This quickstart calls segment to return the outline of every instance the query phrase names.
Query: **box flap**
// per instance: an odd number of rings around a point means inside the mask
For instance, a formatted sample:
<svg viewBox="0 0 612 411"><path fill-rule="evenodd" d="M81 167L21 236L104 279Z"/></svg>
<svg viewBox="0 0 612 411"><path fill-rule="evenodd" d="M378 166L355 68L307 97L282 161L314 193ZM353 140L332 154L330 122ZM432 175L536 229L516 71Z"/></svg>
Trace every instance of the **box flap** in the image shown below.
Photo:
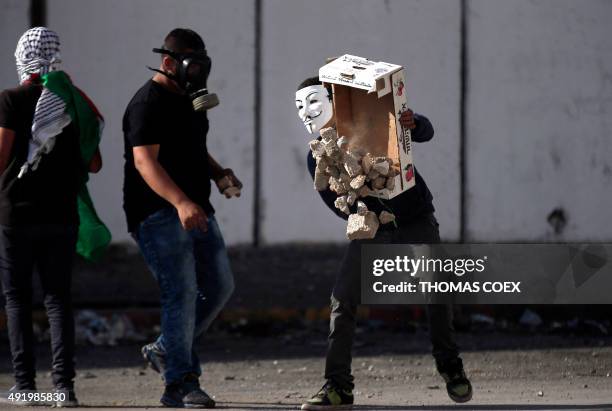
<svg viewBox="0 0 612 411"><path fill-rule="evenodd" d="M370 93L386 87L384 82L376 82L386 77L397 71L402 69L402 66L383 62L377 62L353 55L346 54L327 64L319 69L319 78L322 82L343 85L360 89L365 90Z"/></svg>

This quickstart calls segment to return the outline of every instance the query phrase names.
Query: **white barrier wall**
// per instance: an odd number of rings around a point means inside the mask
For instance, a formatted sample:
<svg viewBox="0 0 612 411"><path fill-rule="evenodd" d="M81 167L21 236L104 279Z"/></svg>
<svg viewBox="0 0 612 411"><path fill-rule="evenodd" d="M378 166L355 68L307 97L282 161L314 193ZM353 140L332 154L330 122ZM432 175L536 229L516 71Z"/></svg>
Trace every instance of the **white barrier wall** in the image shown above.
<svg viewBox="0 0 612 411"><path fill-rule="evenodd" d="M325 58L348 53L406 66L408 102L415 110L429 116L437 133L431 142L414 146L414 162L433 192L443 237L457 240L459 229L458 121L459 115L459 2L443 0L424 1L312 0L305 2L278 0L264 0L263 5L263 65L262 69L263 105L263 158L262 183L265 202L264 239L269 242L296 240L330 241L344 239L345 223L326 208L315 191L306 168L307 142L311 139L297 117L294 94L299 83L304 79L318 74L317 68L325 63Z"/></svg>
<svg viewBox="0 0 612 411"><path fill-rule="evenodd" d="M29 23L28 10L29 2L21 0L3 0L0 4L1 9L0 14L0 90L18 86L18 80L15 63L14 54L17 42L23 32L29 28Z"/></svg>
<svg viewBox="0 0 612 411"><path fill-rule="evenodd" d="M154 0L47 0L48 25L61 35L65 68L98 105L107 118L102 150L106 167L92 179L91 190L102 218L109 224L116 241L128 240L122 208L123 142L120 119L131 96L152 75L144 66L158 64L159 57L151 52L173 26L192 27L203 35L214 62L209 87L220 95L221 105L210 112L209 149L222 163L235 169L246 186L241 199L225 200L215 191L212 198L228 244L252 241L254 169L254 91L257 83L262 89L262 226L263 242L343 240L345 224L325 207L312 187L306 168L308 135L299 122L294 105L294 92L300 80L316 74L326 57L348 53L406 65L409 105L430 118L437 133L431 143L415 144L415 164L432 190L444 240L459 239L460 185L459 177L460 53L460 0L262 0L261 78L254 78L255 44L255 0L184 0L177 2ZM574 240L612 239L612 147L610 141L612 126L612 28L612 2L605 0L468 0L468 55L466 212L468 240ZM12 87L17 83L13 54L17 40L28 25L28 0L1 0L0 27L0 88ZM554 208L563 209L569 222L560 236L554 236L546 218Z"/></svg>
<svg viewBox="0 0 612 411"><path fill-rule="evenodd" d="M556 207L566 210L567 226L559 239L575 241L584 240L603 240L612 238L612 74L612 2L604 0L561 0L511 1L471 0L469 47L470 74L468 116L468 224L469 240L547 240L555 238L546 220L549 213Z"/></svg>
<svg viewBox="0 0 612 411"><path fill-rule="evenodd" d="M166 34L175 27L186 27L194 29L202 35L213 62L209 88L218 94L221 104L209 112L210 130L208 137L209 152L224 166L234 168L246 187L241 198L226 200L213 188L212 200L228 243L247 242L251 241L253 169L253 113L254 3L240 0L207 1L183 0L179 3L159 0L108 0L102 1L84 0L54 0L48 2L48 25L60 34L63 48L64 67L76 83L88 93L106 117L106 123L102 151L105 165L101 173L92 177L91 192L101 217L111 228L115 241L128 240L122 207L123 151L122 117L126 106L137 89L153 74L145 66L159 67L160 56L151 52L152 47L160 47Z"/></svg>

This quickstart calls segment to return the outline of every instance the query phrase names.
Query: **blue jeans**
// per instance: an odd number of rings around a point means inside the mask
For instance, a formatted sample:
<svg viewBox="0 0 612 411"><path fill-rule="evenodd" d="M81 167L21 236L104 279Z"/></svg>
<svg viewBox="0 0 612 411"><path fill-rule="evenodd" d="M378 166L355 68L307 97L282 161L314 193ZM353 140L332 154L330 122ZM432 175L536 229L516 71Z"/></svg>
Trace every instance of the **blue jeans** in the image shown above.
<svg viewBox="0 0 612 411"><path fill-rule="evenodd" d="M166 208L154 213L141 222L133 234L147 264L159 285L161 297L161 334L156 343L160 350L165 352L165 368L163 376L166 385L182 381L185 375L193 373L201 376L200 361L193 348L194 340L207 329L226 303L234 290L234 281L224 241L218 225L214 216L209 216L207 233L197 229L189 231L184 230L174 208Z"/></svg>

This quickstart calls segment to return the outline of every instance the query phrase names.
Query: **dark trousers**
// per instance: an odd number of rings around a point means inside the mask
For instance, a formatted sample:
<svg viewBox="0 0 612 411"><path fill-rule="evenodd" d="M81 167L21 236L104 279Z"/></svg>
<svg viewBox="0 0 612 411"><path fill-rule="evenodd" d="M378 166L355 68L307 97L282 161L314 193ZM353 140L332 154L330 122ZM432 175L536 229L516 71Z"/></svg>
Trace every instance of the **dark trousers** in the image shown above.
<svg viewBox="0 0 612 411"><path fill-rule="evenodd" d="M32 277L34 269L38 272L44 296L44 302L50 325L52 356L52 376L55 386L59 388L71 388L75 377L74 364L74 343L75 337L73 313L71 303L71 272L76 245L77 227L55 224L46 224L21 227L12 227L0 226L0 276L5 299L9 338L14 372L17 388L25 389L34 387L36 374L35 367L33 326L32 321Z"/></svg>
<svg viewBox="0 0 612 411"><path fill-rule="evenodd" d="M325 378L331 380L344 389L352 389L354 386L351 372L352 348L354 338L356 313L361 296L360 265L362 244L401 244L416 243L431 244L440 242L438 223L432 214L426 215L404 224L400 228L389 230L379 230L373 240L353 240L349 245L336 280L331 299L331 310L330 329L326 362ZM433 348L433 356L438 361L443 361L458 356L458 349L452 337L452 307L448 305L433 305L427 305L431 341Z"/></svg>

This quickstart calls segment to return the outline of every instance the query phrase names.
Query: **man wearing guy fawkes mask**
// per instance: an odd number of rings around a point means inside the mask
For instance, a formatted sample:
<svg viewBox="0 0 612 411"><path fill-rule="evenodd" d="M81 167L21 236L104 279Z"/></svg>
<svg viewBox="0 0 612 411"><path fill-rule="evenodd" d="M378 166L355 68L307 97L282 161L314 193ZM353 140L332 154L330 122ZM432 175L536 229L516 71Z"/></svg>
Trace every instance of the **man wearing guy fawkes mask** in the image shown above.
<svg viewBox="0 0 612 411"><path fill-rule="evenodd" d="M302 405L303 410L324 410L345 409L353 403L353 377L351 373L351 353L355 328L356 310L360 300L361 272L360 261L362 240L352 240L349 245L336 280L331 299L331 316L325 372L326 383L312 398ZM382 200L372 197L361 198L369 209L378 215L384 210L392 212L396 217L397 226L391 224L381 225L374 239L367 242L380 244L405 243L440 243L438 224L434 216L433 198L423 179L415 169L416 186L390 200ZM452 335L452 306L431 303L427 308L431 341L437 369L445 381L449 397L456 402L468 402L472 396L472 386L465 374L459 352ZM332 88L322 84L317 77L307 79L299 85L296 94L296 105L299 117L310 134L317 135L323 128L335 126ZM401 126L411 129L412 141L427 142L434 136L433 127L427 118L407 110L400 117ZM334 205L337 195L328 188L318 192L326 205L337 215L345 220L349 217ZM316 162L310 151L307 160L308 169L314 181Z"/></svg>
<svg viewBox="0 0 612 411"><path fill-rule="evenodd" d="M142 354L151 367L162 375L166 387L160 402L167 407L212 408L216 403L199 387L200 363L194 348L194 340L206 330L228 300L234 288L233 276L222 235L209 199L212 179L225 197L238 196L242 185L231 170L222 168L208 152L206 141L209 126L206 109L215 106L216 96L207 93L206 84L211 64L201 37L192 30L179 28L171 31L166 37L162 48L153 50L161 55L161 63L154 76L139 89L128 105L123 120L125 151L124 207L129 231L135 239L148 266L159 284L161 299L161 334L156 341L143 347Z"/></svg>

